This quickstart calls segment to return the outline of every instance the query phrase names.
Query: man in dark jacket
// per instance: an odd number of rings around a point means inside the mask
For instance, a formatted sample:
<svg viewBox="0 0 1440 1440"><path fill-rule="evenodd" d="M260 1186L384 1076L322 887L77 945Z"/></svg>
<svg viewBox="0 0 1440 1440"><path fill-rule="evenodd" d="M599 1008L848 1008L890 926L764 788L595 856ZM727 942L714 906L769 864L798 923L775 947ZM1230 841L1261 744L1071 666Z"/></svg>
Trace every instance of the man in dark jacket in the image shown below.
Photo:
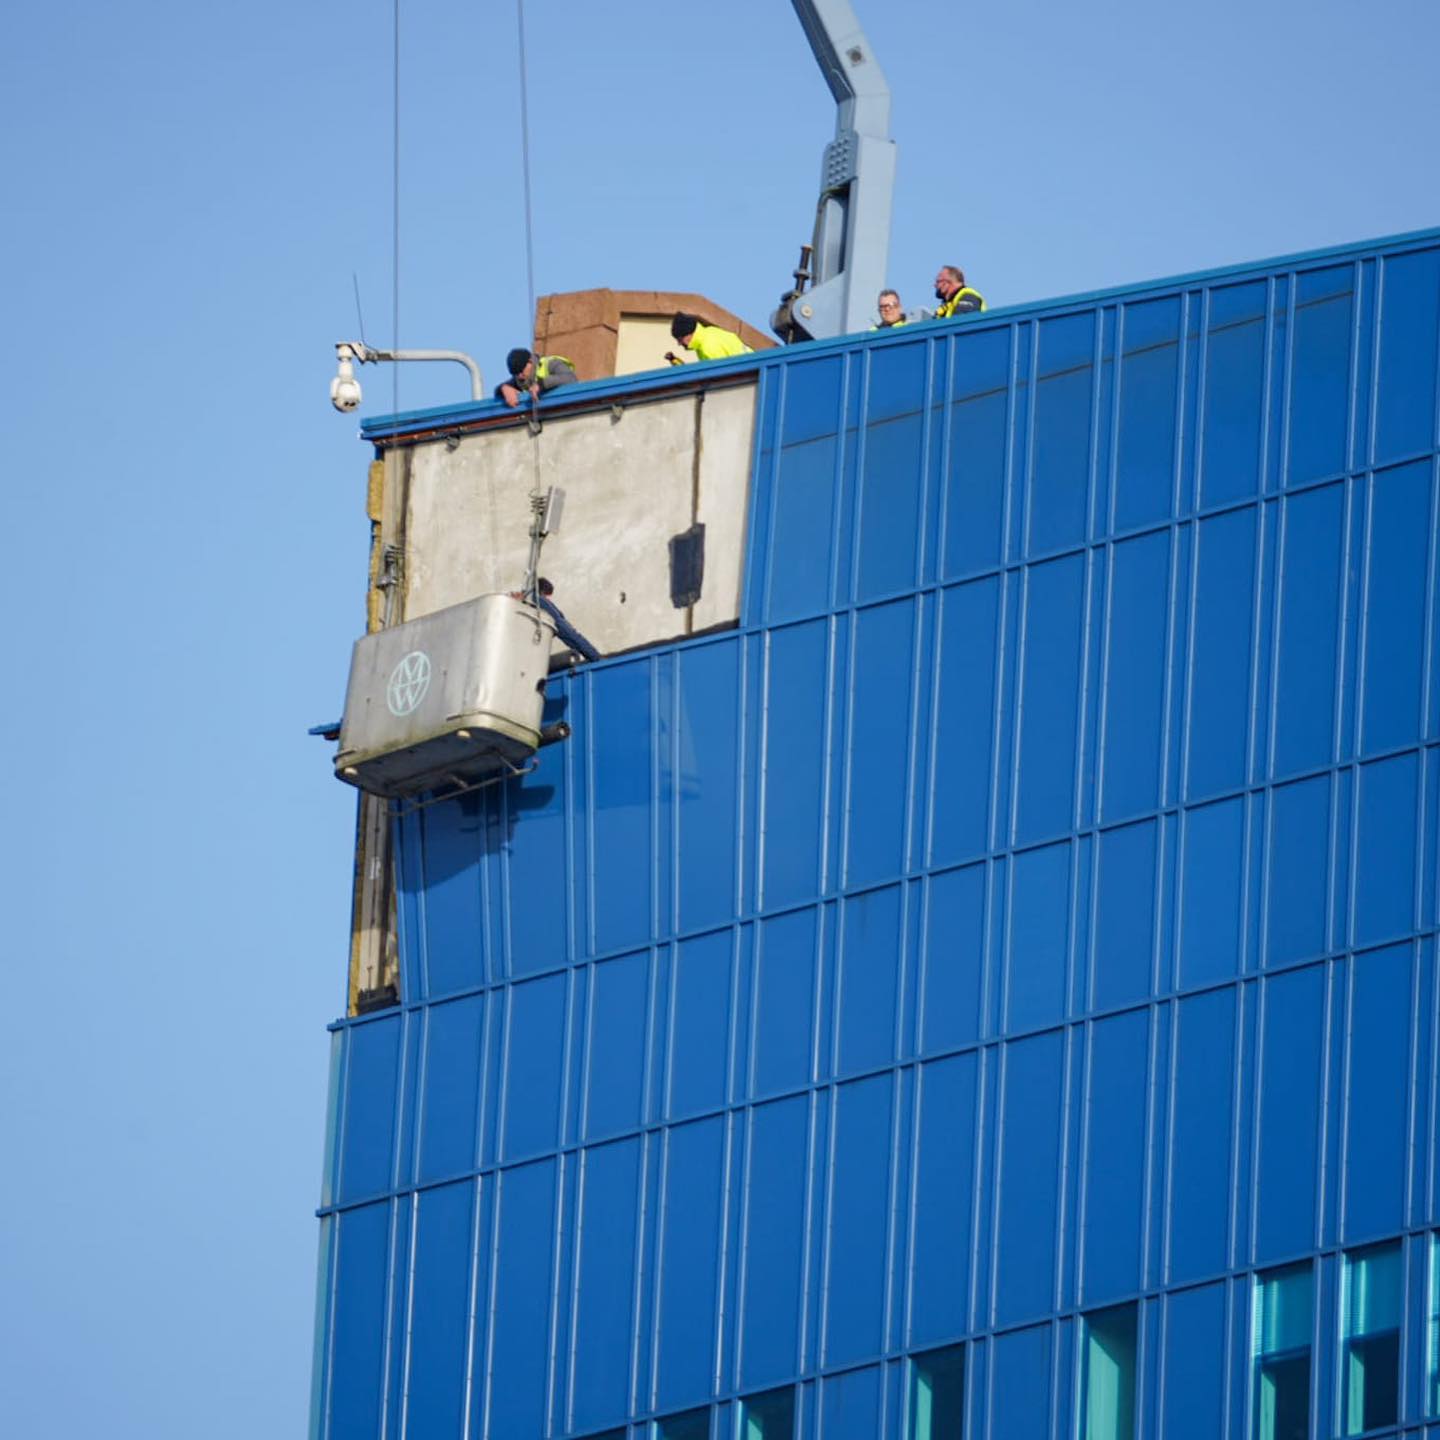
<svg viewBox="0 0 1440 1440"><path fill-rule="evenodd" d="M553 621L557 638L566 646L577 653L586 661L600 660L600 654L595 648L568 620L552 599L554 588L552 583L543 576L537 579L538 605Z"/></svg>
<svg viewBox="0 0 1440 1440"><path fill-rule="evenodd" d="M538 356L527 348L514 348L507 354L507 370L510 378L496 386L495 396L512 408L518 406L522 395L528 394L537 401L541 394L562 385L574 382L579 378L571 361L564 357L556 355Z"/></svg>

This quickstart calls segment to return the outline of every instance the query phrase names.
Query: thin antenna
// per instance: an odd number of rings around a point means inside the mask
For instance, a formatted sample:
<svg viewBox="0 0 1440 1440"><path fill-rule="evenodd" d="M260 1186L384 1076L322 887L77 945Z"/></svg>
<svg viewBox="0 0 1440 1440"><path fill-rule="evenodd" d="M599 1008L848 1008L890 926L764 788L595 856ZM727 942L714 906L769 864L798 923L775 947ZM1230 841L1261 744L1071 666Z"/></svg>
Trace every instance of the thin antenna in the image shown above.
<svg viewBox="0 0 1440 1440"><path fill-rule="evenodd" d="M359 337L362 345L367 345L358 279L358 272L352 271L352 280L357 313L357 320Z"/></svg>
<svg viewBox="0 0 1440 1440"><path fill-rule="evenodd" d="M534 248L533 232L527 70L524 17L524 0L517 0L517 15L522 165L527 278L528 318L533 346L535 317Z"/></svg>
<svg viewBox="0 0 1440 1440"><path fill-rule="evenodd" d="M392 319L392 348L399 350L400 274L400 81L400 0L393 0L393 240L392 263L393 298ZM399 412L398 395L398 366L392 370L392 407L395 412Z"/></svg>

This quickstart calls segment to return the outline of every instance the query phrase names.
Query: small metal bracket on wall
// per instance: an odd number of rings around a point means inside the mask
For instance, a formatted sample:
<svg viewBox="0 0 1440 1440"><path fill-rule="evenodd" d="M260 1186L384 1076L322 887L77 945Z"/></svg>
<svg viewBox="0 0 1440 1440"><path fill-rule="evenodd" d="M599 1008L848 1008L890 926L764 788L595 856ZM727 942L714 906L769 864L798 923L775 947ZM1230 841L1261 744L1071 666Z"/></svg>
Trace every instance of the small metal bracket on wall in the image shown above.
<svg viewBox="0 0 1440 1440"><path fill-rule="evenodd" d="M401 546L388 542L382 549L382 568L380 576L374 585L383 592L385 597L383 625L387 629L394 623L399 593L403 585L404 573L404 551Z"/></svg>

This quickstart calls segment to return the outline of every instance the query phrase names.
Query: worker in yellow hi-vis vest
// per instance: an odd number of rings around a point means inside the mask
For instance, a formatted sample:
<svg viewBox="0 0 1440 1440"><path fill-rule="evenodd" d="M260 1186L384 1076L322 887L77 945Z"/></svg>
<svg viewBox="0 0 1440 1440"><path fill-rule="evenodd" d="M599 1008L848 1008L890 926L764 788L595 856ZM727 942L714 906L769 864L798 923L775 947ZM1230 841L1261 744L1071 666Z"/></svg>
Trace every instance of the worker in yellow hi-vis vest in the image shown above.
<svg viewBox="0 0 1440 1440"><path fill-rule="evenodd" d="M959 267L947 265L940 267L935 280L935 296L939 303L935 313L937 319L985 311L987 307L982 294L966 285L963 271Z"/></svg>
<svg viewBox="0 0 1440 1440"><path fill-rule="evenodd" d="M518 405L522 395L528 394L533 400L538 400L540 394L562 385L574 382L579 378L571 361L559 355L537 355L527 348L514 348L507 354L507 370L510 378L497 386L495 396L513 409Z"/></svg>
<svg viewBox="0 0 1440 1440"><path fill-rule="evenodd" d="M672 337L702 360L718 359L752 352L751 348L743 342L737 334L719 327L702 323L696 316L682 312L675 315L671 328ZM672 364L683 363L671 352L667 352L666 357Z"/></svg>

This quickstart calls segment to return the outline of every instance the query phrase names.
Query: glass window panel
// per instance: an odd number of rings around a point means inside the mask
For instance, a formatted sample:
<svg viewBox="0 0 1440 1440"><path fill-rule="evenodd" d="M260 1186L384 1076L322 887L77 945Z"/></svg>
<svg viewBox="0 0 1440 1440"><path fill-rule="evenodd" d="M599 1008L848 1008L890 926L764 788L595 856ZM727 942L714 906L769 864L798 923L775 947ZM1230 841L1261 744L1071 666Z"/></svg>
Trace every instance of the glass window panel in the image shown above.
<svg viewBox="0 0 1440 1440"><path fill-rule="evenodd" d="M1084 1316L1084 1358L1082 1440L1132 1440L1134 1433L1134 1412L1136 1363L1137 1305L1126 1304Z"/></svg>
<svg viewBox="0 0 1440 1440"><path fill-rule="evenodd" d="M656 1420L654 1424L654 1440L709 1440L710 1428L710 1413L708 1407L701 1407Z"/></svg>
<svg viewBox="0 0 1440 1440"><path fill-rule="evenodd" d="M1313 1320L1313 1273L1308 1263L1257 1276L1252 1323L1255 1391L1253 1431L1254 1440L1309 1440L1311 1343Z"/></svg>
<svg viewBox="0 0 1440 1440"><path fill-rule="evenodd" d="M1399 1354L1402 1276L1400 1244L1395 1242L1349 1253L1344 1258L1344 1287L1342 1307L1342 1333L1344 1346L1341 1377L1344 1436L1352 1436L1395 1423L1398 1417Z"/></svg>
<svg viewBox="0 0 1440 1440"><path fill-rule="evenodd" d="M742 1399L741 1440L794 1440L794 1387L785 1387Z"/></svg>
<svg viewBox="0 0 1440 1440"><path fill-rule="evenodd" d="M911 1362L910 1440L961 1440L963 1432L964 1376L964 1345L956 1345L915 1355Z"/></svg>

